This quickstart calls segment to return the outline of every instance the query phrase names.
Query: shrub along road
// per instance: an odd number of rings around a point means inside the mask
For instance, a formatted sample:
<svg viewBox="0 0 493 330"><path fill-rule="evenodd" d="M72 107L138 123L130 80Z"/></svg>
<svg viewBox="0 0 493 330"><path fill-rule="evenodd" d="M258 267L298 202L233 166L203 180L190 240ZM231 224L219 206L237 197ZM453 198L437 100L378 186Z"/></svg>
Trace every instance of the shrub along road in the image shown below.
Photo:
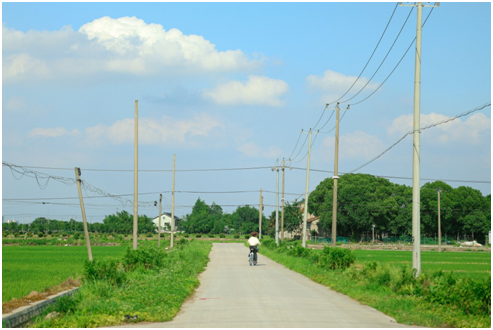
<svg viewBox="0 0 493 330"><path fill-rule="evenodd" d="M331 327L344 328L384 328L409 327L396 323L394 319L370 307L361 304L340 293L331 290L259 254L259 264L252 268L248 263L248 249L241 243L233 243L227 244L215 243L210 254L210 261L206 269L199 277L201 283L193 296L184 303L178 315L171 322L157 323L141 323L129 324L119 327L180 328L234 328L285 327L308 328L316 327L323 328Z"/></svg>

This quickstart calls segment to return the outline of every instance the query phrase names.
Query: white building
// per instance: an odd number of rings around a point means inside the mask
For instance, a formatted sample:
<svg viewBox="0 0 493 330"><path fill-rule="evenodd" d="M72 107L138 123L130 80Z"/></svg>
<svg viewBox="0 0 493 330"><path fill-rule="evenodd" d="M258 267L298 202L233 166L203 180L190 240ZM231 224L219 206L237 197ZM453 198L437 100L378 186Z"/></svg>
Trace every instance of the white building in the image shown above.
<svg viewBox="0 0 493 330"><path fill-rule="evenodd" d="M171 229L171 214L169 213L163 213L161 216L161 232L169 232ZM155 217L152 221L156 227L155 231L157 232L159 227L159 216ZM174 216L175 221L174 222L175 227L174 230L175 231L177 230L178 222L182 220L176 216Z"/></svg>

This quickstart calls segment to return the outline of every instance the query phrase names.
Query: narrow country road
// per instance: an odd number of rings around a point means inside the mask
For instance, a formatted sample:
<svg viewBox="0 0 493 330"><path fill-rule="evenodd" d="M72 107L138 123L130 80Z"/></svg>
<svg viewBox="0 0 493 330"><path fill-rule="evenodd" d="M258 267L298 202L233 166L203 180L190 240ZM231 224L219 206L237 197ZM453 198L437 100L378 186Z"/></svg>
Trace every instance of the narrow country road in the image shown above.
<svg viewBox="0 0 493 330"><path fill-rule="evenodd" d="M252 268L248 263L248 248L239 243L215 243L210 254L210 261L206 269L199 277L201 283L193 296L184 303L178 315L171 322L130 324L120 327L157 328L275 328L279 327L314 328L384 328L409 327L397 323L390 317L370 307L361 304L344 295L331 290L259 254L259 264Z"/></svg>

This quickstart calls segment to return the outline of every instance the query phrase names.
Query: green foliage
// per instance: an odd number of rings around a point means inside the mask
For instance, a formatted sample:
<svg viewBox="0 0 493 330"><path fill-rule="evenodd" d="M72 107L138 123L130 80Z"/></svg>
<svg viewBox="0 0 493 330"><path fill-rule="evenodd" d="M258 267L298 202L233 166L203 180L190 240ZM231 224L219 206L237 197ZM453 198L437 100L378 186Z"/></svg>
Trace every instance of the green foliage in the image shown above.
<svg viewBox="0 0 493 330"><path fill-rule="evenodd" d="M140 267L147 269L158 269L164 266L166 254L163 250L155 246L151 245L146 245L142 246L139 246L137 250L128 247L125 252L122 263L124 268L128 271Z"/></svg>
<svg viewBox="0 0 493 330"><path fill-rule="evenodd" d="M249 234L245 234L244 237L245 238L247 239L251 237Z"/></svg>
<svg viewBox="0 0 493 330"><path fill-rule="evenodd" d="M235 234L234 237L235 239L236 237L236 239L240 237L239 234Z"/></svg>
<svg viewBox="0 0 493 330"><path fill-rule="evenodd" d="M329 247L325 246L321 253L321 254L318 260L318 266L322 268L333 269L340 269L344 270L354 263L356 259L354 252L349 249Z"/></svg>
<svg viewBox="0 0 493 330"><path fill-rule="evenodd" d="M146 235L146 237L151 238L153 237L153 234L150 232L149 231Z"/></svg>
<svg viewBox="0 0 493 330"><path fill-rule="evenodd" d="M209 239L210 238L214 238L216 236L213 234L208 234Z"/></svg>
<svg viewBox="0 0 493 330"><path fill-rule="evenodd" d="M189 235L190 234L186 233L182 235L186 238L190 237L189 236Z"/></svg>
<svg viewBox="0 0 493 330"><path fill-rule="evenodd" d="M222 233L218 236L221 238L225 238L226 236L226 235Z"/></svg>
<svg viewBox="0 0 493 330"><path fill-rule="evenodd" d="M115 259L109 259L105 260L101 260L85 261L84 266L85 271L84 273L87 281L99 281L101 280L106 281L113 285L121 285L125 280L125 273L119 262Z"/></svg>
<svg viewBox="0 0 493 330"><path fill-rule="evenodd" d="M201 238L202 235L200 234L196 234L195 237L197 238Z"/></svg>

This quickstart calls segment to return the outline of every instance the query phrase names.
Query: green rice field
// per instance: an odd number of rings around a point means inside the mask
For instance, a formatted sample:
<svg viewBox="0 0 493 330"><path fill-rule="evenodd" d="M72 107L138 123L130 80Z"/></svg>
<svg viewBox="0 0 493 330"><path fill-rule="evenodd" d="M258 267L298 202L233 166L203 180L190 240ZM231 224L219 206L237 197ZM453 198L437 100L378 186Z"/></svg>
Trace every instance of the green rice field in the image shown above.
<svg viewBox="0 0 493 330"><path fill-rule="evenodd" d="M84 268L84 261L88 259L87 250L87 246L2 246L2 303L9 301L13 298L19 298L27 295L32 291L36 291L40 292L44 291L49 287L60 284L70 277L76 277L83 274ZM118 257L123 256L126 246L93 246L92 249L93 258Z"/></svg>
<svg viewBox="0 0 493 330"><path fill-rule="evenodd" d="M421 268L423 273L431 273L440 270L447 272L453 272L459 275L478 279L488 277L491 273L491 252L445 252L421 251ZM388 263L396 266L402 264L412 264L412 251L384 251L362 250L354 250L356 257L356 264L364 264L365 262L376 261L384 264Z"/></svg>

